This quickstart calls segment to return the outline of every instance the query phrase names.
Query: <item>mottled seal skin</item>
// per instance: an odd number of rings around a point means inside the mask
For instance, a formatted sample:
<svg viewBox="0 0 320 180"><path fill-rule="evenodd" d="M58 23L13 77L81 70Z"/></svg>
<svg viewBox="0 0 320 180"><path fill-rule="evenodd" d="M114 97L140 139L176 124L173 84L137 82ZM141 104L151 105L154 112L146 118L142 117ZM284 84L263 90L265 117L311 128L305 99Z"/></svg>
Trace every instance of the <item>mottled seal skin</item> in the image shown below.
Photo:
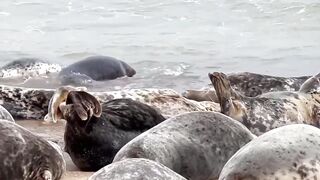
<svg viewBox="0 0 320 180"><path fill-rule="evenodd" d="M255 137L247 128L240 123L220 113L208 112L192 112L179 115L166 120L135 138L125 145L116 155L113 162L120 161L127 158L144 158L152 160L162 164L188 179L197 180L201 180L214 179L218 178L220 171L229 158L239 149Z"/></svg>
<svg viewBox="0 0 320 180"><path fill-rule="evenodd" d="M60 179L65 171L66 165L62 155L62 151L57 147L59 146L53 143L54 142L49 142L40 137L37 136L32 133L24 128L12 122L6 121L0 121L0 137L1 135L0 144L0 179L7 180L27 180L31 179L44 180L56 180Z"/></svg>
<svg viewBox="0 0 320 180"><path fill-rule="evenodd" d="M274 129L254 139L235 153L225 165L220 175L219 180L238 180L279 179L279 180L286 179L290 180L297 179L320 179L320 131L318 128L309 125L299 124L289 125Z"/></svg>
<svg viewBox="0 0 320 180"><path fill-rule="evenodd" d="M65 144L65 150L70 156L73 161L78 168L84 171L95 171L111 163L115 155L122 146L138 135L166 119L157 111L148 105L129 99L115 99L101 104L95 97L88 93L83 91L70 91L65 102L62 98L62 102L59 107L63 117L67 122L64 136Z"/></svg>
<svg viewBox="0 0 320 180"><path fill-rule="evenodd" d="M255 134L260 135L272 129L289 124L307 124L319 127L320 113L320 95L317 91L312 93L283 91L281 92L269 92L256 97L247 97L240 94L231 87L230 82L225 74L216 72L211 74L209 72L209 77L214 85L220 104L221 112L241 122ZM309 83L308 85L303 85L307 90L307 86L313 89L313 85Z"/></svg>
<svg viewBox="0 0 320 180"><path fill-rule="evenodd" d="M97 81L112 80L121 77L126 76L131 77L135 75L136 71L126 63L120 60L111 57L105 56L92 56L80 61L70 65L65 68L63 68L59 75L62 84L82 84L81 81L89 82L93 80Z"/></svg>
<svg viewBox="0 0 320 180"><path fill-rule="evenodd" d="M186 180L186 179L163 165L151 160L140 158L129 158L131 159L126 159L122 161L116 162L104 167L92 175L88 180L148 180L152 179L161 180Z"/></svg>
<svg viewBox="0 0 320 180"><path fill-rule="evenodd" d="M4 107L0 105L0 119L3 120L7 120L13 122L15 122L13 117L12 116Z"/></svg>

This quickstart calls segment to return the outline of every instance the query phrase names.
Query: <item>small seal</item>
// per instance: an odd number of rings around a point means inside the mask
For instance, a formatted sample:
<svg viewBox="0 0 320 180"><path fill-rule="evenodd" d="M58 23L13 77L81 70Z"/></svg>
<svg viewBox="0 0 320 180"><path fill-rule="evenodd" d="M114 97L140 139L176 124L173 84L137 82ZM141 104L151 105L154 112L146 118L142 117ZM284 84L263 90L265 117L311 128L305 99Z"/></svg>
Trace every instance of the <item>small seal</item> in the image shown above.
<svg viewBox="0 0 320 180"><path fill-rule="evenodd" d="M116 162L104 167L92 175L88 180L147 180L151 179L164 180L186 180L186 179L165 166L156 162L147 159L139 158L134 158L130 159L126 159L122 161Z"/></svg>
<svg viewBox="0 0 320 180"><path fill-rule="evenodd" d="M289 124L298 124L300 123L312 125L319 127L320 115L319 117L320 107L320 93L316 92L312 93L305 93L314 88L314 84L308 80L306 84L302 84L303 91L289 92L288 91L272 92L266 93L256 97L247 97L240 94L231 87L230 82L225 74L216 72L211 74L209 72L209 77L216 91L220 104L221 112L241 122L255 134L260 135L272 129ZM318 81L311 81L316 83Z"/></svg>
<svg viewBox="0 0 320 180"><path fill-rule="evenodd" d="M165 120L165 118L158 112L150 106L130 99L115 99L101 104L95 97L88 93L83 91L71 91L67 90L67 95L62 94L63 98L57 97L53 102L57 99L62 116L67 122L64 136L65 144L65 150L70 156L72 160L79 169L85 171L95 171L112 162L114 156L122 146L141 133Z"/></svg>
<svg viewBox="0 0 320 180"><path fill-rule="evenodd" d="M82 84L88 82L92 82L92 80L99 81L112 80L121 77L126 76L131 77L135 75L136 71L126 63L120 60L111 57L105 56L92 56L70 65L62 69L62 70L59 74L59 78L62 84Z"/></svg>
<svg viewBox="0 0 320 180"><path fill-rule="evenodd" d="M32 133L24 128L12 122L8 121L0 121L0 156L1 160L0 165L0 179L6 180L25 179L53 180L59 180L65 171L66 167L65 161L64 161L61 149L59 149L57 145L52 142L49 142L40 137L37 136Z"/></svg>
<svg viewBox="0 0 320 180"><path fill-rule="evenodd" d="M317 128L309 125L299 124L289 125L274 129L254 139L235 153L225 165L222 170L220 175L219 180L228 180L251 179L249 180L268 179L316 179L320 179L320 151L319 153L320 145L320 130Z"/></svg>
<svg viewBox="0 0 320 180"><path fill-rule="evenodd" d="M8 109L6 109L2 106L0 104L0 119L3 120L7 120L13 122L15 122L14 118L12 116L7 110Z"/></svg>
<svg viewBox="0 0 320 180"><path fill-rule="evenodd" d="M247 128L240 123L220 113L208 112L192 112L179 115L166 120L135 138L125 145L115 156L113 163L128 158L144 158L152 160L162 164L188 179L199 180L214 179L218 178L220 171L229 158L239 149L255 137Z"/></svg>

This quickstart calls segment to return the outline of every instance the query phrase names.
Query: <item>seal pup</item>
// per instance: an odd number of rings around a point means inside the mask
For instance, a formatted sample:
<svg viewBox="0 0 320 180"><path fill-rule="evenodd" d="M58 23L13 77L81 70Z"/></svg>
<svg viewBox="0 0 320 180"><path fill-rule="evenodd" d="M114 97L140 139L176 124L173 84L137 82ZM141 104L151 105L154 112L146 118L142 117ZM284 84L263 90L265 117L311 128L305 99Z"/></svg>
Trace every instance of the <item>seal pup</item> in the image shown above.
<svg viewBox="0 0 320 180"><path fill-rule="evenodd" d="M92 82L92 80L99 81L112 80L121 77L126 76L131 77L135 75L136 71L126 63L123 61L116 59L112 57L104 56L91 56L68 66L62 69L59 75L62 84L82 84L86 82Z"/></svg>
<svg viewBox="0 0 320 180"><path fill-rule="evenodd" d="M67 122L64 136L65 144L65 150L70 156L72 160L79 169L85 171L95 171L112 162L114 156L122 146L138 135L165 120L165 119L161 114L151 107L145 104L129 99L115 99L101 104L95 97L88 93L83 91L69 91L66 96L62 95L67 99L57 98L61 102L59 106L62 116Z"/></svg>
<svg viewBox="0 0 320 180"><path fill-rule="evenodd" d="M4 107L0 105L0 119L3 120L7 120L13 122L15 122L14 118L12 116Z"/></svg>
<svg viewBox="0 0 320 180"><path fill-rule="evenodd" d="M105 180L109 179L116 180L140 180L144 179L146 180L150 179L165 180L186 180L186 179L165 166L159 163L147 159L139 158L130 158L122 161L116 162L108 165L98 171L91 176L88 180Z"/></svg>
<svg viewBox="0 0 320 180"><path fill-rule="evenodd" d="M317 128L309 125L299 124L289 125L274 129L254 139L235 153L225 165L222 170L220 175L219 180L231 180L248 179L252 180L259 179L320 179L320 154L319 150L320 146L320 130Z"/></svg>
<svg viewBox="0 0 320 180"><path fill-rule="evenodd" d="M0 121L0 156L1 160L0 165L0 179L7 180L35 179L40 180L59 180L65 171L66 167L65 161L64 161L61 149L57 145L52 142L49 142L40 137L37 136L32 133L24 128L12 122L8 121Z"/></svg>
<svg viewBox="0 0 320 180"><path fill-rule="evenodd" d="M127 158L144 158L152 160L162 164L188 179L197 180L217 179L222 168L229 158L239 149L255 137L247 128L240 123L220 113L208 112L193 112L183 114L170 118L147 131L132 140L119 150L114 159L113 163L120 161Z"/></svg>
<svg viewBox="0 0 320 180"><path fill-rule="evenodd" d="M221 112L241 122L255 134L260 135L272 129L289 124L309 124L318 127L320 118L319 114L320 106L320 95L318 92L310 93L301 92L299 91L295 92L283 91L266 93L256 97L247 97L239 93L232 88L226 74L215 72L213 74L209 73L209 77L216 91L220 104ZM312 81L307 81L308 83L302 85L305 92L306 90L314 87L314 85L310 83Z"/></svg>

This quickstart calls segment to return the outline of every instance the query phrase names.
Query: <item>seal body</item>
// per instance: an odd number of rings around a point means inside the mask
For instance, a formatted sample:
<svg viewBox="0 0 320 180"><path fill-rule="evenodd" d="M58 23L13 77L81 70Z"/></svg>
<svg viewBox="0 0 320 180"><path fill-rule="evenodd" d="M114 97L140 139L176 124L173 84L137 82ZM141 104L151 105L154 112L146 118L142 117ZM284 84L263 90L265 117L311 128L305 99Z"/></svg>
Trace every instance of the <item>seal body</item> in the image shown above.
<svg viewBox="0 0 320 180"><path fill-rule="evenodd" d="M88 180L105 180L109 179L116 180L139 180L143 179L148 180L146 179L169 180L187 180L181 176L163 165L151 160L140 158L129 158L131 159L126 159L122 161L116 162L104 167L97 172L92 175Z"/></svg>
<svg viewBox="0 0 320 180"><path fill-rule="evenodd" d="M6 121L0 121L0 133L1 137L0 142L0 156L1 160L0 165L0 179L21 180L33 179L46 180L56 180L60 179L66 168L65 162L62 155L62 151L58 147L58 146L51 142L49 142L35 135L29 131L18 125L12 122Z"/></svg>
<svg viewBox="0 0 320 180"><path fill-rule="evenodd" d="M111 57L105 56L92 56L80 61L70 65L65 68L59 73L59 77L62 83L63 84L82 83L79 81L85 81L89 82L93 80L97 81L112 80L121 77L126 76L131 77L136 74L136 71L126 63L120 60Z"/></svg>
<svg viewBox="0 0 320 180"><path fill-rule="evenodd" d="M14 118L12 116L4 107L0 105L0 119L4 120L8 120L9 121L14 122Z"/></svg>
<svg viewBox="0 0 320 180"><path fill-rule="evenodd" d="M188 179L199 180L213 179L218 178L220 172L223 166L234 153L244 145L255 137L247 128L240 123L220 113L208 112L191 112L170 118L147 131L135 138L125 145L116 155L113 161L114 163L127 158L144 158L156 161L162 164Z"/></svg>
<svg viewBox="0 0 320 180"><path fill-rule="evenodd" d="M241 122L255 134L260 135L272 129L290 124L307 124L319 127L320 116L320 94L317 92L311 93L299 92L301 91L291 92L287 91L266 93L256 97L249 97L243 96L236 91L230 86L230 82L223 73L215 73L211 74L208 74L215 88L220 104L221 112Z"/></svg>
<svg viewBox="0 0 320 180"><path fill-rule="evenodd" d="M254 139L234 154L224 166L220 175L219 180L259 179L320 179L320 153L319 151L320 145L319 141L320 137L320 130L317 128L309 125L299 124L289 125L274 129Z"/></svg>
<svg viewBox="0 0 320 180"><path fill-rule="evenodd" d="M165 118L153 108L145 104L129 99L117 99L104 103L100 104L94 97L87 93L82 91L72 91L67 95L66 105L61 104L60 108L64 119L67 121L64 137L65 141L65 150L70 156L73 161L78 168L85 171L95 171L112 162L113 158L120 148L136 136L161 122L165 120Z"/></svg>

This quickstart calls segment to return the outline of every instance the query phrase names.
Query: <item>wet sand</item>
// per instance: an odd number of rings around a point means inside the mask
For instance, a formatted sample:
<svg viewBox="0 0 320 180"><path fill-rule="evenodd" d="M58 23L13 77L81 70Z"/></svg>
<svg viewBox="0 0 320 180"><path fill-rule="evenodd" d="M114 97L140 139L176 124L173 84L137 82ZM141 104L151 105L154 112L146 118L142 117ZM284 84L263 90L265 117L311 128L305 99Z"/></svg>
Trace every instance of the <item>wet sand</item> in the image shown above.
<svg viewBox="0 0 320 180"><path fill-rule="evenodd" d="M63 149L64 145L63 138L65 127L65 121L60 121L57 123L47 123L43 121L37 120L18 120L20 121L16 121L16 123L26 128L32 132L48 140L50 140L57 143ZM89 176L93 174L93 172L85 172L79 171L79 170L73 163L70 157L67 153L63 153L66 161L67 167L67 171L62 179L63 180L87 180Z"/></svg>

